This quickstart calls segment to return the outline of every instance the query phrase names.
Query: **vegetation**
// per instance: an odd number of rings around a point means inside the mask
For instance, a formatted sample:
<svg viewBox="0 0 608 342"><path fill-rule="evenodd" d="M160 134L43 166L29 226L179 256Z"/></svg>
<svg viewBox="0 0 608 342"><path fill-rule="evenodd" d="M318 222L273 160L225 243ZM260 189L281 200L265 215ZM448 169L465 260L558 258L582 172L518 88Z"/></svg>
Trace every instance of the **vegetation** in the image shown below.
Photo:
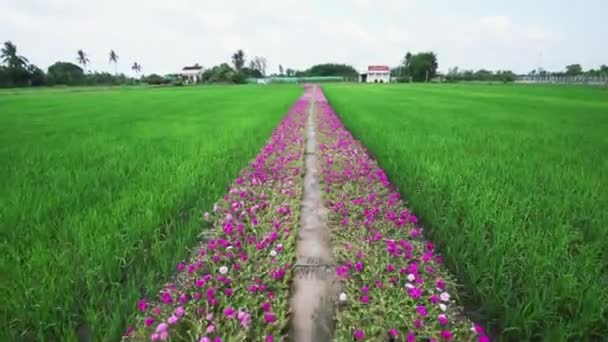
<svg viewBox="0 0 608 342"><path fill-rule="evenodd" d="M300 92L296 86L247 87L210 87L203 92L190 88L88 90L83 92L66 89L33 92L24 90L0 93L0 246L1 297L0 320L8 325L0 333L1 341L25 340L62 341L90 338L95 341L117 341L136 309L134 302L143 296L153 294L194 245L201 230L201 212L208 209L224 194L226 187L257 152Z"/></svg>
<svg viewBox="0 0 608 342"><path fill-rule="evenodd" d="M498 82L509 83L515 81L516 76L513 72L508 70L502 71L498 71L494 72L489 70L481 69L476 71L470 70L461 70L457 67L453 67L455 68L450 68L448 72L445 77L446 81L450 82L463 81L471 81L494 82Z"/></svg>
<svg viewBox="0 0 608 342"><path fill-rule="evenodd" d="M316 77L337 76L352 80L358 80L358 73L356 69L350 65L342 64L327 63L325 64L321 64L315 65L305 71L301 71L295 72L294 76L299 77ZM289 76L289 70L288 73Z"/></svg>
<svg viewBox="0 0 608 342"><path fill-rule="evenodd" d="M608 291L608 210L608 198L605 194L608 183L606 153L608 146L605 134L608 129L608 103L605 90L593 88L525 86L399 85L382 87L337 84L324 86L330 101L349 129L370 149L417 214L453 272L463 284L470 305L469 317L489 324L501 339L512 341L544 340L553 341L579 341L600 340L608 335Z"/></svg>
<svg viewBox="0 0 608 342"><path fill-rule="evenodd" d="M437 57L434 52L424 52L413 54L407 52L402 61L402 65L398 67L398 72L399 74L398 79L400 82L411 81L417 82L428 81L432 79L436 76L438 66Z"/></svg>

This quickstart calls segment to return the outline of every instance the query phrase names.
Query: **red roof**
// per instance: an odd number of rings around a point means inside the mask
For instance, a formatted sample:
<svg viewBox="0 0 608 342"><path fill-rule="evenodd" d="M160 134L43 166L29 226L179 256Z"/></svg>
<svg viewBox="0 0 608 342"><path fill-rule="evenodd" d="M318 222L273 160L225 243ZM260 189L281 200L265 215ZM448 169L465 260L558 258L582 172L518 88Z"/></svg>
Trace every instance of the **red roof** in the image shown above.
<svg viewBox="0 0 608 342"><path fill-rule="evenodd" d="M368 67L368 71L390 71L390 67L389 66L381 65L369 65Z"/></svg>

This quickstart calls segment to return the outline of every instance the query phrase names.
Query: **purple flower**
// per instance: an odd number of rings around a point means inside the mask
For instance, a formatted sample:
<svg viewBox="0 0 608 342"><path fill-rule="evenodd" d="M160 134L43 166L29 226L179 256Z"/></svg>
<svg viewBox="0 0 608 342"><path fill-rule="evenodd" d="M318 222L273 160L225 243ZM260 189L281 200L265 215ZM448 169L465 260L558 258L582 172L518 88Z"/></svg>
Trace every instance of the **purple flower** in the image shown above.
<svg viewBox="0 0 608 342"><path fill-rule="evenodd" d="M358 262L355 264L355 268L358 272L362 272L364 267L362 262Z"/></svg>
<svg viewBox="0 0 608 342"><path fill-rule="evenodd" d="M264 320L269 324L276 322L277 319L275 314L271 312L265 312L264 316Z"/></svg>
<svg viewBox="0 0 608 342"><path fill-rule="evenodd" d="M416 310L420 316L425 317L429 314L428 313L425 307L426 306L421 305L417 305Z"/></svg>
<svg viewBox="0 0 608 342"><path fill-rule="evenodd" d="M356 329L354 333L354 338L357 340L363 340L365 337L365 335L363 331L359 329Z"/></svg>
<svg viewBox="0 0 608 342"><path fill-rule="evenodd" d="M452 339L452 333L450 331L446 330L442 330L440 333L441 337L445 340L448 341Z"/></svg>

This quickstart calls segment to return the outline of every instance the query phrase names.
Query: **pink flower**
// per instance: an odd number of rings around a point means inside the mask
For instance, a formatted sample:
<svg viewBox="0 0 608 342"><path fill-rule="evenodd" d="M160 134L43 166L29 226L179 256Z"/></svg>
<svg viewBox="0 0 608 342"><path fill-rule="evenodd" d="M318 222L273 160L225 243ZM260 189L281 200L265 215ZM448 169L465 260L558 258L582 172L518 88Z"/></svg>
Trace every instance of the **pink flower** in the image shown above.
<svg viewBox="0 0 608 342"><path fill-rule="evenodd" d="M395 270L395 266L392 264L388 264L386 268L387 272L389 272L389 273L394 271Z"/></svg>
<svg viewBox="0 0 608 342"><path fill-rule="evenodd" d="M397 338L399 334L398 330L394 328L393 328L391 329L390 329L388 333L390 337L395 338Z"/></svg>
<svg viewBox="0 0 608 342"><path fill-rule="evenodd" d="M448 341L452 339L452 334L451 332L447 330L442 330L440 334L442 338Z"/></svg>
<svg viewBox="0 0 608 342"><path fill-rule="evenodd" d="M165 331L159 334L159 336L160 340L165 341L163 340L167 340L168 336L168 333L169 332Z"/></svg>
<svg viewBox="0 0 608 342"><path fill-rule="evenodd" d="M224 294L228 297L232 296L233 292L234 291L230 288L226 288L224 291Z"/></svg>
<svg viewBox="0 0 608 342"><path fill-rule="evenodd" d="M164 323L160 323L157 327L155 331L158 333L160 333L166 331L168 328L168 324Z"/></svg>
<svg viewBox="0 0 608 342"><path fill-rule="evenodd" d="M160 339L160 335L157 333L153 333L152 335L151 333L150 339L151 337L151 341L158 341Z"/></svg>
<svg viewBox="0 0 608 342"><path fill-rule="evenodd" d="M264 315L265 322L270 324L276 322L277 319L274 313L270 312L266 312Z"/></svg>
<svg viewBox="0 0 608 342"><path fill-rule="evenodd" d="M414 342L416 341L416 337L414 333L410 332L408 332L406 340L408 342Z"/></svg>
<svg viewBox="0 0 608 342"><path fill-rule="evenodd" d="M417 305L416 309L419 315L423 317L427 316L428 314L427 310L426 309L423 305Z"/></svg>
<svg viewBox="0 0 608 342"><path fill-rule="evenodd" d="M365 295L364 294L361 298L361 302L365 304L369 303L369 296Z"/></svg>
<svg viewBox="0 0 608 342"><path fill-rule="evenodd" d="M481 335L485 335L485 331L484 331L483 327L475 323L473 325L473 329L477 334Z"/></svg>
<svg viewBox="0 0 608 342"><path fill-rule="evenodd" d="M168 323L172 325L178 322L179 320L179 318L177 316L173 315L168 318Z"/></svg>
<svg viewBox="0 0 608 342"><path fill-rule="evenodd" d="M355 268L358 272L362 272L364 267L362 262L358 262L355 264Z"/></svg>
<svg viewBox="0 0 608 342"><path fill-rule="evenodd" d="M175 309L175 315L179 317L182 317L185 313L185 309L181 306L180 306Z"/></svg>
<svg viewBox="0 0 608 342"><path fill-rule="evenodd" d="M182 262L180 262L177 267L177 270L180 272L184 270L185 268L185 264Z"/></svg>
<svg viewBox="0 0 608 342"><path fill-rule="evenodd" d="M149 317L145 319L145 325L147 326L151 326L154 322L155 320L153 319L155 318Z"/></svg>
<svg viewBox="0 0 608 342"><path fill-rule="evenodd" d="M446 315L445 314L441 314L439 315L438 316L438 320L441 325L447 325L449 321L448 320Z"/></svg>
<svg viewBox="0 0 608 342"><path fill-rule="evenodd" d="M268 302L264 302L261 307L264 312L268 312L270 309L270 303Z"/></svg>
<svg viewBox="0 0 608 342"><path fill-rule="evenodd" d="M415 299L419 299L422 295L423 293L421 289L416 287L413 287L408 289L408 293L411 298Z"/></svg>
<svg viewBox="0 0 608 342"><path fill-rule="evenodd" d="M235 314L235 312L234 308L230 307L227 307L224 311L224 316L233 318Z"/></svg>
<svg viewBox="0 0 608 342"><path fill-rule="evenodd" d="M161 298L162 302L166 303L167 304L171 304L173 301L173 299L171 295L168 291L166 291L161 294Z"/></svg>
<svg viewBox="0 0 608 342"><path fill-rule="evenodd" d="M134 328L132 326L128 326L125 333L124 332L124 336L129 336L134 332Z"/></svg>
<svg viewBox="0 0 608 342"><path fill-rule="evenodd" d="M215 326L212 324L210 324L206 329L206 333L209 334L214 332L215 330Z"/></svg>
<svg viewBox="0 0 608 342"><path fill-rule="evenodd" d="M365 337L365 335L363 331L358 329L354 331L354 338L357 340L363 340Z"/></svg>
<svg viewBox="0 0 608 342"><path fill-rule="evenodd" d="M211 340L207 337L203 337L198 341L201 342L211 342Z"/></svg>
<svg viewBox="0 0 608 342"><path fill-rule="evenodd" d="M479 342L490 342L490 338L484 335L485 336L479 336L478 341Z"/></svg>
<svg viewBox="0 0 608 342"><path fill-rule="evenodd" d="M445 282L441 279L437 281L436 284L437 287L442 290L445 290Z"/></svg>
<svg viewBox="0 0 608 342"><path fill-rule="evenodd" d="M265 339L265 342L273 342L274 340L272 335L267 335Z"/></svg>
<svg viewBox="0 0 608 342"><path fill-rule="evenodd" d="M367 294L369 291L369 287L365 286L364 285L361 289L361 292L365 294Z"/></svg>
<svg viewBox="0 0 608 342"><path fill-rule="evenodd" d="M195 282L195 286L199 288L203 287L205 284L205 280L202 278L198 278Z"/></svg>
<svg viewBox="0 0 608 342"><path fill-rule="evenodd" d="M416 319L414 322L414 325L416 329L420 329L424 324L420 319Z"/></svg>
<svg viewBox="0 0 608 342"><path fill-rule="evenodd" d="M137 304L138 308L139 311L143 312L147 310L148 308L148 304L145 299L141 299L143 300L139 300Z"/></svg>
<svg viewBox="0 0 608 342"><path fill-rule="evenodd" d="M434 304L436 304L440 302L440 300L439 296L438 296L434 294L430 296L430 302Z"/></svg>

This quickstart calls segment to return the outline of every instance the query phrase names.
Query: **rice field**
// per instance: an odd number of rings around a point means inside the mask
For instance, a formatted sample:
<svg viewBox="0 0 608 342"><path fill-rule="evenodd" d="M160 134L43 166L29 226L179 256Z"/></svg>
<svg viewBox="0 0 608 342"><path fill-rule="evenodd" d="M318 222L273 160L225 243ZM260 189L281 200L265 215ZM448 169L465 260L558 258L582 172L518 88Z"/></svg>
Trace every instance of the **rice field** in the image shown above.
<svg viewBox="0 0 608 342"><path fill-rule="evenodd" d="M328 328L336 341L438 341L543 340L600 340L608 335L608 232L608 158L608 91L602 88L487 85L380 85L326 84L324 94L314 86L224 86L169 88L78 88L0 91L0 294L4 300L0 308L1 340L35 341L48 340L200 341L279 341L296 337L293 321L313 324L309 331ZM293 293L302 279L338 279L327 294L309 300L329 309L320 320L303 317ZM309 252L295 249L314 225L304 225L309 214L302 205L302 198L319 198L315 214L324 223L329 244Z"/></svg>
<svg viewBox="0 0 608 342"><path fill-rule="evenodd" d="M423 226L461 285L469 316L486 324L499 340L601 340L608 335L608 208L608 91L604 88L498 85L372 85L333 84L323 86L331 104L350 131L367 146L421 220Z"/></svg>
<svg viewBox="0 0 608 342"><path fill-rule="evenodd" d="M155 293L175 272L175 265L186 257L205 228L201 214L224 194L229 184L257 153L301 91L297 86L237 87L216 86L200 88L128 89L68 89L36 91L4 91L0 93L0 207L0 294L3 300L0 310L0 320L3 324L0 340L47 341L90 339L95 341L120 339L129 320L135 313L137 300L149 293Z"/></svg>

